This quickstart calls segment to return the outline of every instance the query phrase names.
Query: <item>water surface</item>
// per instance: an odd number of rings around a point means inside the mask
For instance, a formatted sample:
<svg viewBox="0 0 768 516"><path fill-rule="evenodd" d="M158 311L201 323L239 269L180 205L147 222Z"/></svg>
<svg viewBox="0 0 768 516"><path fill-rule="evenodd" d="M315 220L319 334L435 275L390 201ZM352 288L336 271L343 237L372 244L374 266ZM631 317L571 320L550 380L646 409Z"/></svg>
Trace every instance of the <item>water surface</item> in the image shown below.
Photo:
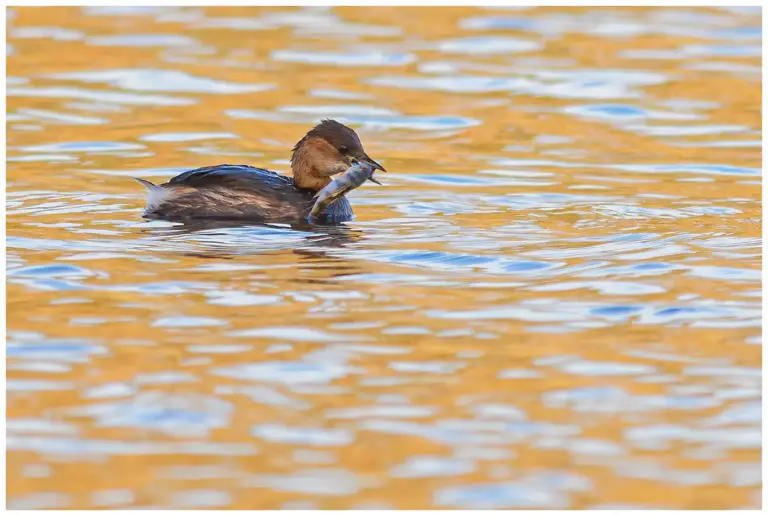
<svg viewBox="0 0 768 516"><path fill-rule="evenodd" d="M7 44L7 411L8 506L14 508L507 508L758 508L760 503L761 359L761 33L759 8L507 9L445 8L11 8ZM287 172L290 148L313 123L330 116L356 127L369 154L387 167L383 188L368 184L350 194L358 219L339 228L296 231L281 226L183 229L140 219L144 193L130 176L161 181L189 168L220 163L249 163Z"/></svg>

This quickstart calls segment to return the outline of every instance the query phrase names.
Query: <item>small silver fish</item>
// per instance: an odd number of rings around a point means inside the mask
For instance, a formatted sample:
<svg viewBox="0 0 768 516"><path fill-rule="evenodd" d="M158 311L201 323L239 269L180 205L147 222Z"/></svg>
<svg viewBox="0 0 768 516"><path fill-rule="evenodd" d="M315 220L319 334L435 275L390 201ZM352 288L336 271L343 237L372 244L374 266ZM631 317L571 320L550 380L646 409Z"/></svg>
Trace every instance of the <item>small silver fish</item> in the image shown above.
<svg viewBox="0 0 768 516"><path fill-rule="evenodd" d="M309 215L309 219L315 218L329 205L337 199L352 190L360 186L367 180L369 180L377 184L382 185L373 176L375 168L370 164L363 162L357 162L315 195L315 203Z"/></svg>

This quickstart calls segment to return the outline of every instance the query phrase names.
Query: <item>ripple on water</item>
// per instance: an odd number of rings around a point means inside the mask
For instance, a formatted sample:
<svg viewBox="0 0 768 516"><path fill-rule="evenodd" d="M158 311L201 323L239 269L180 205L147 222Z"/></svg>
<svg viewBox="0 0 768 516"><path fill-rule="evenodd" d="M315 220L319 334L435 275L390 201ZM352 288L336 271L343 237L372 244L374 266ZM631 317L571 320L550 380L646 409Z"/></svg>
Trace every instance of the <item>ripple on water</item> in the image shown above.
<svg viewBox="0 0 768 516"><path fill-rule="evenodd" d="M570 290L584 288L594 289L601 294L608 295L643 295L658 294L666 292L665 288L653 284L621 281L605 282L595 281L597 282L565 282L553 285L553 290ZM546 287L543 291L547 291Z"/></svg>
<svg viewBox="0 0 768 516"><path fill-rule="evenodd" d="M266 327L230 332L229 335L236 337L253 337L268 338L302 342L328 342L351 341L366 340L365 338L352 335L336 334L332 334L311 328L293 327Z"/></svg>
<svg viewBox="0 0 768 516"><path fill-rule="evenodd" d="M41 419L8 419L6 426L7 432L14 433L28 433L41 434L64 435L78 435L78 429L73 425L66 423Z"/></svg>
<svg viewBox="0 0 768 516"><path fill-rule="evenodd" d="M61 112L56 112L48 110L22 108L17 110L17 116L30 121L36 121L42 124L65 125L102 125L106 124L110 121L105 118L84 116Z"/></svg>
<svg viewBox="0 0 768 516"><path fill-rule="evenodd" d="M187 47L196 45L196 40L182 35L174 34L122 34L124 35L104 36L97 36L87 38L86 44L94 46L127 47Z"/></svg>
<svg viewBox="0 0 768 516"><path fill-rule="evenodd" d="M15 149L26 152L50 153L64 152L93 154L112 153L120 154L126 151L146 149L145 145L121 142L112 142L104 141L100 142L94 141L83 141L79 142L69 142L53 143L19 147Z"/></svg>
<svg viewBox="0 0 768 516"><path fill-rule="evenodd" d="M369 100L374 97L368 94L345 90L335 89L317 88L319 89L313 89L309 91L309 95L319 98L338 99L349 100ZM382 109L381 107L376 109Z"/></svg>
<svg viewBox="0 0 768 516"><path fill-rule="evenodd" d="M638 375L642 375L655 373L657 369L651 365L614 362L602 362L583 360L577 360L561 365L559 369L568 374L576 375L599 376Z"/></svg>
<svg viewBox="0 0 768 516"><path fill-rule="evenodd" d="M512 17L500 16L496 15L494 16L487 16L471 17L462 19L459 24L460 28L468 30L519 30L524 31L533 29L540 26L541 22L534 18Z"/></svg>
<svg viewBox="0 0 768 516"><path fill-rule="evenodd" d="M93 404L72 408L67 411L71 416L92 418L98 427L127 427L157 431L170 436L188 438L203 438L208 436L213 429L228 427L234 409L231 403L215 398L181 393L170 394L159 391L144 391L129 399L121 401Z"/></svg>
<svg viewBox="0 0 768 516"><path fill-rule="evenodd" d="M466 117L452 116L388 116L366 115L356 115L343 115L336 117L340 122L352 125L360 125L367 129L374 130L401 129L407 129L421 131L433 131L464 128L480 125L479 120Z"/></svg>
<svg viewBox="0 0 768 516"><path fill-rule="evenodd" d="M184 328L201 327L222 326L228 324L226 321L219 319L207 317L177 316L166 317L156 320L152 323L152 326L164 328Z"/></svg>
<svg viewBox="0 0 768 516"><path fill-rule="evenodd" d="M722 164L688 163L690 164L619 164L607 165L606 168L613 168L631 172L658 174L680 173L714 175L736 175L757 176L761 176L761 169Z"/></svg>
<svg viewBox="0 0 768 516"><path fill-rule="evenodd" d="M739 57L757 57L761 56L761 47L758 45L686 45L679 50L684 54L698 56Z"/></svg>
<svg viewBox="0 0 768 516"><path fill-rule="evenodd" d="M253 306L266 305L275 306L281 302L282 297L273 295L260 295L237 291L219 291L217 292L209 292L206 294L209 298L208 303L212 305L233 306Z"/></svg>
<svg viewBox="0 0 768 516"><path fill-rule="evenodd" d="M544 45L537 41L508 37L468 37L464 38L443 41L437 44L437 50L449 54L453 53L464 54L504 54L537 51Z"/></svg>
<svg viewBox="0 0 768 516"><path fill-rule="evenodd" d="M538 84L526 78L516 78L512 79L476 76L428 77L416 77L380 75L365 81L373 85L416 90L433 90L457 93L485 93L521 90L525 88L532 88Z"/></svg>
<svg viewBox="0 0 768 516"><path fill-rule="evenodd" d="M577 473L552 472L530 475L514 482L484 483L471 484L439 488L434 494L434 504L460 509L499 509L522 508L545 509L563 509L568 507L570 501L569 492L585 492L592 488L591 481Z"/></svg>
<svg viewBox="0 0 768 516"><path fill-rule="evenodd" d="M74 390L75 386L72 382L60 381L52 381L32 379L9 379L6 383L6 392L30 392L53 391L67 391Z"/></svg>
<svg viewBox="0 0 768 516"><path fill-rule="evenodd" d="M92 271L88 269L72 265L56 264L16 268L8 272L8 276L12 277L29 278L76 278L81 279L96 275L106 277L106 274Z"/></svg>
<svg viewBox="0 0 768 516"><path fill-rule="evenodd" d="M117 88L134 91L220 94L225 95L266 91L274 88L273 84L251 84L237 83L196 76L177 70L124 68L119 69L49 74L45 77L52 79L77 81L87 83L105 83Z"/></svg>
<svg viewBox="0 0 768 516"><path fill-rule="evenodd" d="M261 424L251 427L251 435L262 439L266 441L287 444L294 444L310 446L343 446L352 443L354 439L354 434L349 430L338 428L318 428L294 427L278 424Z"/></svg>
<svg viewBox="0 0 768 516"><path fill-rule="evenodd" d="M756 269L749 269L733 267L703 266L690 266L688 275L697 277L735 282L757 282L761 281L761 271Z"/></svg>
<svg viewBox="0 0 768 516"><path fill-rule="evenodd" d="M733 324L744 326L759 326L759 306L751 304L725 306L712 304L705 302L687 306L623 305L609 305L601 303L573 303L560 300L539 298L518 305L494 306L486 309L466 310L448 310L440 309L428 310L423 313L429 317L439 319L474 320L520 320L530 322L559 322L570 328L584 327L582 323L595 323L605 320L623 320L632 316L637 324L662 325L685 323L705 324L711 327L729 327Z"/></svg>
<svg viewBox="0 0 768 516"><path fill-rule="evenodd" d="M741 449L760 448L762 441L760 428L748 427L736 427L725 430L715 429L704 429L672 424L659 424L657 425L636 426L627 429L623 432L624 438L633 447L644 450L667 450L676 442L696 444L704 444L727 449Z"/></svg>
<svg viewBox="0 0 768 516"><path fill-rule="evenodd" d="M408 129L420 131L434 131L465 128L479 125L479 121L471 118L454 116L412 116L400 115L396 112L375 110L364 107L358 108L329 106L330 111L321 114L316 109L303 106L284 106L275 111L264 111L237 109L224 110L227 116L237 119L251 119L275 122L306 123L318 123L323 118L332 117L343 123L363 126L367 129L376 130L399 129Z"/></svg>
<svg viewBox="0 0 768 516"><path fill-rule="evenodd" d="M181 509L188 508L226 507L232 504L232 497L226 492L221 490L211 489L194 489L192 490L179 490L171 493L169 502L170 506Z"/></svg>
<svg viewBox="0 0 768 516"><path fill-rule="evenodd" d="M359 371L346 365L329 363L315 363L306 361L290 362L283 362L273 361L214 368L210 370L212 374L240 380L261 381L290 384L325 384L337 379Z"/></svg>
<svg viewBox="0 0 768 516"><path fill-rule="evenodd" d="M106 489L104 490L96 490L91 493L91 503L97 507L110 507L132 505L135 501L135 497L131 489Z"/></svg>
<svg viewBox="0 0 768 516"><path fill-rule="evenodd" d="M398 372L407 373L421 373L444 374L453 374L467 366L465 362L437 361L423 361L421 362L390 362L388 367Z"/></svg>
<svg viewBox="0 0 768 516"><path fill-rule="evenodd" d="M671 111L657 111L635 106L622 104L588 104L586 105L578 105L565 108L564 112L570 114L586 118L610 121L618 123L649 119L674 120L700 120L706 118L700 115Z"/></svg>
<svg viewBox="0 0 768 516"><path fill-rule="evenodd" d="M667 76L658 73L623 70L594 70L564 71L518 70L522 77L510 78L500 78L454 74L444 77L380 76L367 80L372 85L418 90L431 90L460 93L485 93L506 91L511 93L570 99L598 99L602 100L636 98L643 96L637 88L644 86L662 84L667 81Z"/></svg>
<svg viewBox="0 0 768 516"><path fill-rule="evenodd" d="M46 455L55 455L64 456L73 461L91 460L90 456L170 455L218 456L249 456L257 453L257 449L251 443L241 443L198 441L142 441L138 440L130 441L65 438L61 437L8 435L6 449L13 451L28 451Z"/></svg>
<svg viewBox="0 0 768 516"><path fill-rule="evenodd" d="M161 13L169 9L166 7L142 6L86 6L81 8L85 15L90 16L148 16Z"/></svg>
<svg viewBox="0 0 768 516"><path fill-rule="evenodd" d="M78 99L90 101L99 101L105 103L111 103L140 106L183 106L195 104L198 100L187 97L183 98L160 95L153 95L118 92L71 87L15 87L6 89L6 97L33 97Z"/></svg>
<svg viewBox="0 0 768 516"><path fill-rule="evenodd" d="M565 262L548 262L529 260L517 260L492 256L414 250L409 252L389 251L361 251L354 253L365 259L436 270L455 271L479 269L499 274L534 275L563 266ZM412 281L419 281L415 277L408 277Z"/></svg>
<svg viewBox="0 0 768 516"><path fill-rule="evenodd" d="M450 458L435 456L412 456L402 463L392 468L389 473L393 478L424 478L448 476L453 477L469 474L475 471L477 466L474 461L468 459Z"/></svg>
<svg viewBox="0 0 768 516"><path fill-rule="evenodd" d="M225 28L233 30L248 30L259 31L272 30L286 27L293 28L297 35L306 36L333 35L353 36L362 35L370 37L393 37L402 34L402 29L398 26L388 26L347 22L328 9L307 8L299 10L264 13L257 17L208 17L196 21L194 28Z"/></svg>
<svg viewBox="0 0 768 516"><path fill-rule="evenodd" d="M215 133L193 132L182 132L180 133L157 133L145 135L139 138L141 141L152 142L181 142L220 139L236 139L239 137L232 133Z"/></svg>
<svg viewBox="0 0 768 516"><path fill-rule="evenodd" d="M761 401L750 401L733 405L724 409L719 413L704 420L704 424L710 426L722 426L751 424L759 426L762 424L762 405Z"/></svg>
<svg viewBox="0 0 768 516"><path fill-rule="evenodd" d="M298 493L322 496L352 496L360 490L360 478L354 473L344 469L328 469L309 469L281 475L256 475L245 481L245 485L252 488L268 488L279 492Z"/></svg>
<svg viewBox="0 0 768 516"><path fill-rule="evenodd" d="M84 390L83 397L89 399L108 398L130 396L135 395L137 391L136 387L127 383L119 382L108 382Z"/></svg>
<svg viewBox="0 0 768 516"><path fill-rule="evenodd" d="M402 66L412 63L417 59L414 55L405 53L363 52L331 52L288 50L273 51L270 59L277 61L309 64L313 65L359 67Z"/></svg>
<svg viewBox="0 0 768 516"><path fill-rule="evenodd" d="M6 367L8 370L37 372L40 373L65 373L71 371L71 367L65 364L40 361L19 361L21 362L8 363Z"/></svg>
<svg viewBox="0 0 768 516"><path fill-rule="evenodd" d="M57 492L38 492L25 495L9 497L7 509L14 510L36 510L59 509L63 509L71 506L72 502L72 498L69 494Z"/></svg>
<svg viewBox="0 0 768 516"><path fill-rule="evenodd" d="M545 406L555 408L566 408L578 412L600 412L609 413L646 412L664 410L678 410L689 411L706 409L718 406L720 402L709 397L697 396L641 395L632 394L621 388L615 387L583 387L571 389L546 391L542 396L542 401Z"/></svg>
<svg viewBox="0 0 768 516"><path fill-rule="evenodd" d="M57 41L76 41L84 39L84 34L79 31L57 27L35 26L26 26L12 29L10 37L14 39L51 39Z"/></svg>
<svg viewBox="0 0 768 516"><path fill-rule="evenodd" d="M11 332L6 347L6 356L10 359L43 359L47 361L80 362L86 361L90 355L102 355L108 352L106 348L95 344L90 339L68 339L39 337L16 339Z"/></svg>
<svg viewBox="0 0 768 516"><path fill-rule="evenodd" d="M418 436L433 442L452 447L461 447L469 445L483 446L488 445L506 445L522 442L537 436L569 436L580 433L580 429L574 425L561 425L528 421L511 421L466 419L440 420L433 424L391 419L377 419L371 418L363 421L359 424L361 429L385 434Z"/></svg>
<svg viewBox="0 0 768 516"><path fill-rule="evenodd" d="M423 418L435 415L440 411L437 408L411 405L374 405L376 406L352 407L333 409L326 412L325 417L329 419L363 419L375 417L400 418L408 419L411 418Z"/></svg>

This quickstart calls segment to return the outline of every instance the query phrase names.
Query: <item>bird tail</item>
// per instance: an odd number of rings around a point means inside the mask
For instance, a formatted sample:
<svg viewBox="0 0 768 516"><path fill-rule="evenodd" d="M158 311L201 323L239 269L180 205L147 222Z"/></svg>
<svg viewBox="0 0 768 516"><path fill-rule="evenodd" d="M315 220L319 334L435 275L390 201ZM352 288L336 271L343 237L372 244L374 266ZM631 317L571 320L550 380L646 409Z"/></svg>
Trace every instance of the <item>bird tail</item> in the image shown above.
<svg viewBox="0 0 768 516"><path fill-rule="evenodd" d="M132 178L134 179L145 187L150 192L159 188L158 186L151 182L143 179L137 178Z"/></svg>

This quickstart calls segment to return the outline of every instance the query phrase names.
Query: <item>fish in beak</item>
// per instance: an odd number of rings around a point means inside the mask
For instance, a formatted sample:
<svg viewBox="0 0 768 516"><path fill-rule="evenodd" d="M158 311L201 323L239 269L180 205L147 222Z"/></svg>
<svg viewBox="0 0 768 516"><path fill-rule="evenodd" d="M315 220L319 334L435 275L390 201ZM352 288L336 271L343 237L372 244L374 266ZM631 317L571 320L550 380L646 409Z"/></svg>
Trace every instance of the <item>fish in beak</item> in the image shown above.
<svg viewBox="0 0 768 516"><path fill-rule="evenodd" d="M372 166L376 170L380 170L386 172L385 168L378 163L372 159L366 154L363 158L362 161ZM383 185L371 176L368 180L376 184Z"/></svg>

